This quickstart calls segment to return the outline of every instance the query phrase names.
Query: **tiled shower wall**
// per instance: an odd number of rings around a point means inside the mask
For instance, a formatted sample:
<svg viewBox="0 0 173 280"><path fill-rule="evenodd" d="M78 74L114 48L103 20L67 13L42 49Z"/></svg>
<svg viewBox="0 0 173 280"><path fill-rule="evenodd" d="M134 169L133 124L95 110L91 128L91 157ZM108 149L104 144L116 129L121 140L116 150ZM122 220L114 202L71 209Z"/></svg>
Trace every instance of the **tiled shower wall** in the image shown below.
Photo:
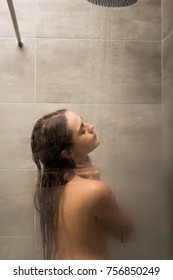
<svg viewBox="0 0 173 280"><path fill-rule="evenodd" d="M170 258L168 221L165 217L166 198L164 194L164 183L162 179L162 110L161 47L161 0L139 0L136 5L125 8L105 8L93 5L86 0L24 0L14 0L17 17L24 45L23 49L18 49L6 1L0 0L0 39L1 43L0 52L0 107L0 117L1 121L0 132L0 174L0 185L1 189L0 202L0 259L41 259L40 235L37 216L33 206L33 198L35 179L35 171L29 146L32 122L43 114L61 108L66 108L82 115L84 119L93 122L100 139L101 144L93 154L93 162L101 167L102 178L108 182L115 193L118 200L129 213L133 216L135 224L135 232L130 242L126 244L120 244L110 238L108 246L110 259L157 259Z"/></svg>
<svg viewBox="0 0 173 280"><path fill-rule="evenodd" d="M173 251L171 234L168 233L173 232L173 218L172 220L173 212L173 167L173 152L172 148L173 138L173 81L173 58L172 54L173 44L173 2L170 0L162 0L162 69L163 73L162 80L163 88L162 86L163 98L162 105L163 137L163 155L165 175L165 179L166 185L165 183L167 197L166 199L167 203L167 207L165 207L167 212L168 221L169 221L165 229L167 233L170 246L170 254L173 259Z"/></svg>

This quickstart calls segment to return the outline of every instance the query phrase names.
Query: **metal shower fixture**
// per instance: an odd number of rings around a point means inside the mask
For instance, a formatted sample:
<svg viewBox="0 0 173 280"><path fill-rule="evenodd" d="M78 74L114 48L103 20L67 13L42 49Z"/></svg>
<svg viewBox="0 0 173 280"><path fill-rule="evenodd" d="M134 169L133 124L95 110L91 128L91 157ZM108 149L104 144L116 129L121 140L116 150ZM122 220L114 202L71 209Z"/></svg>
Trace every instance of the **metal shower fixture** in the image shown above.
<svg viewBox="0 0 173 280"><path fill-rule="evenodd" d="M88 0L90 3L101 6L108 7L126 7L134 4L138 1L136 0Z"/></svg>
<svg viewBox="0 0 173 280"><path fill-rule="evenodd" d="M17 20L14 7L13 2L12 0L7 0L8 5L11 17L15 31L18 42L18 45L21 49L23 45L23 44L21 40L21 38L20 34Z"/></svg>

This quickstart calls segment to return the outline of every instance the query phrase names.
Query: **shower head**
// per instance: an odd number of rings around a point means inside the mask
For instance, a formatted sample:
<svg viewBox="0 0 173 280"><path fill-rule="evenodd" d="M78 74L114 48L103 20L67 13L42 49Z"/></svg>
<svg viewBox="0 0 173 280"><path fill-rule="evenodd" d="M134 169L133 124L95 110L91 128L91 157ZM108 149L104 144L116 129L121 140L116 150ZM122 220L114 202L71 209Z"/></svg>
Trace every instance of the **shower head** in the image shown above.
<svg viewBox="0 0 173 280"><path fill-rule="evenodd" d="M93 4L101 6L110 7L124 7L129 6L134 4L139 0L87 0Z"/></svg>

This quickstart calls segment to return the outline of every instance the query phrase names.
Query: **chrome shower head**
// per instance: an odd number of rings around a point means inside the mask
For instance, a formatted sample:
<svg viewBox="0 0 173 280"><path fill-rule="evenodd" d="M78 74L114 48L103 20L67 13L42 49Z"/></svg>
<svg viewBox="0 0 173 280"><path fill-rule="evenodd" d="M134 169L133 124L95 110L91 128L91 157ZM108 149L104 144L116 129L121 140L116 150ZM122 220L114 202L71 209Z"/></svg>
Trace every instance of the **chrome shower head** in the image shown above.
<svg viewBox="0 0 173 280"><path fill-rule="evenodd" d="M88 0L90 3L101 6L110 7L126 7L134 4L139 0Z"/></svg>

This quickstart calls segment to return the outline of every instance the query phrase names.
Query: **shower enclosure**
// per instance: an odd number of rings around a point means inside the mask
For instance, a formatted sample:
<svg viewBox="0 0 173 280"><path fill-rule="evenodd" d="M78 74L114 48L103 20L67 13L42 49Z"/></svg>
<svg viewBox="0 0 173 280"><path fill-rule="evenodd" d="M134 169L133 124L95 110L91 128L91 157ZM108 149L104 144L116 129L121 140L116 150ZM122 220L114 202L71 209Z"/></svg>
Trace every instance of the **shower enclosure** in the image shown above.
<svg viewBox="0 0 173 280"><path fill-rule="evenodd" d="M130 241L122 244L110 237L108 243L109 259L173 259L172 238L173 229L172 214L172 182L173 164L172 145L173 135L172 131L173 119L172 107L173 101L172 95L173 89L172 77L173 67L172 49L173 45L173 3L169 0L139 0L133 5L122 7L111 7L94 4L86 0L36 0L16 1L16 11L26 46L21 53L12 43L15 41L6 1L2 1L2 7L0 13L0 38L1 42L0 57L0 115L1 119L0 172L0 184L1 188L0 203L0 259L42 259L42 251L38 216L33 205L33 198L36 176L36 171L31 158L30 139L33 122L44 114L63 108L69 109L80 115L85 120L93 123L100 139L100 145L91 156L93 163L101 168L101 178L108 183L117 197L118 201L134 219L135 231Z"/></svg>

